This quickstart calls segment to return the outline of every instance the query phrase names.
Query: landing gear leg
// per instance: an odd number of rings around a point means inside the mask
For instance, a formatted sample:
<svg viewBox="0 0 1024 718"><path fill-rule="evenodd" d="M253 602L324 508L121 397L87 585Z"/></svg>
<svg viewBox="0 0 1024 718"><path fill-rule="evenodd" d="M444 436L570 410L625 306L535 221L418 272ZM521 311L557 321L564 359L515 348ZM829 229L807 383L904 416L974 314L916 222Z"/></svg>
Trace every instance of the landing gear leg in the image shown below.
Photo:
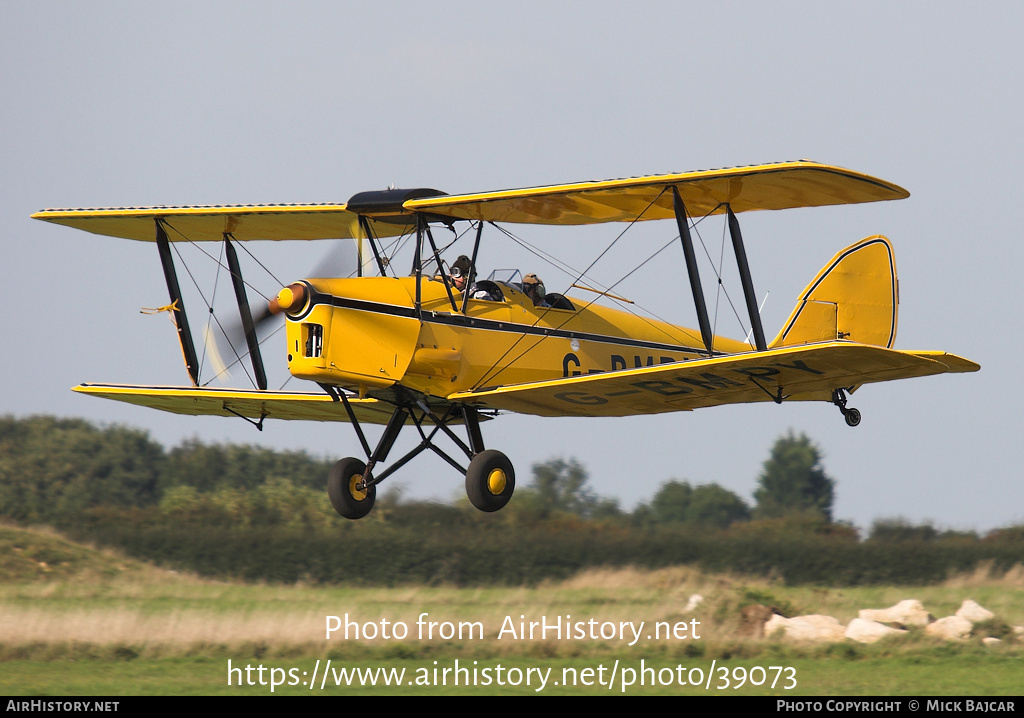
<svg viewBox="0 0 1024 718"><path fill-rule="evenodd" d="M859 425L861 421L861 413L857 408L847 407L847 397L844 389L835 389L832 395L832 403L836 405L842 413L848 426L855 427Z"/></svg>
<svg viewBox="0 0 1024 718"><path fill-rule="evenodd" d="M474 407L463 405L452 406L441 416L434 414L424 401L407 396L404 405L397 406L375 449L371 451L346 394L336 394L344 406L367 456L366 462L353 458L342 459L332 469L328 482L328 492L332 505L339 514L350 519L361 518L371 511L375 498L375 486L423 451L429 449L466 477L467 496L475 507L486 512L497 511L507 504L513 493L515 484L514 468L508 458L500 452L485 449L480 426L480 415ZM421 443L376 476L373 471L379 463L385 461L402 428L411 421L421 436ZM471 460L468 469L462 466L433 442L437 432L445 433ZM468 444L456 436L448 424L461 416L467 429ZM434 426L432 430L426 431L423 423L429 420Z"/></svg>
<svg viewBox="0 0 1024 718"><path fill-rule="evenodd" d="M346 400L345 403L360 439L369 454L367 463L352 457L339 460L331 470L328 480L328 495L335 510L342 516L349 519L359 519L368 514L375 502L376 485L381 479L374 479L372 472L375 465L379 462L385 460L408 416L407 410L402 407L396 408L375 449L370 453L358 423Z"/></svg>

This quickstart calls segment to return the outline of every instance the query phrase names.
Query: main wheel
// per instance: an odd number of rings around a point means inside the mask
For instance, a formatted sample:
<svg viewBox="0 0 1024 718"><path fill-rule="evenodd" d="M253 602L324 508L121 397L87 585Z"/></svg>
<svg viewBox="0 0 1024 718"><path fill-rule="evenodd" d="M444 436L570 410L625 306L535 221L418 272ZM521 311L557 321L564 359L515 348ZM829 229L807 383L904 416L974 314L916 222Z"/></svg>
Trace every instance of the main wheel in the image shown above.
<svg viewBox="0 0 1024 718"><path fill-rule="evenodd" d="M509 459L501 452L494 450L485 450L476 455L471 461L466 476L466 489L469 500L478 509L485 512L493 512L505 507L513 494L515 483L514 469Z"/></svg>
<svg viewBox="0 0 1024 718"><path fill-rule="evenodd" d="M845 419L847 424L852 427L855 427L859 425L861 421L861 413L858 409L852 408L845 411L844 412Z"/></svg>
<svg viewBox="0 0 1024 718"><path fill-rule="evenodd" d="M331 469L328 480L328 493L332 506L342 516L349 519L358 519L364 517L372 509L375 499L375 485L365 489L359 487L362 481L365 470L365 463L356 458L349 457L338 461Z"/></svg>

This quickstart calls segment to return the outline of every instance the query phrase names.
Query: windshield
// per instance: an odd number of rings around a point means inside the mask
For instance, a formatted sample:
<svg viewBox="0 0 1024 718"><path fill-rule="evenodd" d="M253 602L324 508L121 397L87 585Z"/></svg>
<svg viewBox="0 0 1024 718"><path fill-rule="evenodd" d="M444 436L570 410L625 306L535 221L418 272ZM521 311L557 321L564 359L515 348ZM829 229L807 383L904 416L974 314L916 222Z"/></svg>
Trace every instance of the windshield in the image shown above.
<svg viewBox="0 0 1024 718"><path fill-rule="evenodd" d="M494 269L487 278L491 281L522 287L522 275L518 269Z"/></svg>

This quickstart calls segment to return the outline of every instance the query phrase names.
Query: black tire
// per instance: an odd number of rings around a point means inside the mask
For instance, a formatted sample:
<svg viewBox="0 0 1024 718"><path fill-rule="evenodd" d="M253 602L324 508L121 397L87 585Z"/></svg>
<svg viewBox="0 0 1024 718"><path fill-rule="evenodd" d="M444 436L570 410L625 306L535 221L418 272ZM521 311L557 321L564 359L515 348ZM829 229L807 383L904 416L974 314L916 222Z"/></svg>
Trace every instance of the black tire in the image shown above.
<svg viewBox="0 0 1024 718"><path fill-rule="evenodd" d="M861 412L855 408L851 408L844 412L846 422L849 426L854 427L858 426L861 422Z"/></svg>
<svg viewBox="0 0 1024 718"><path fill-rule="evenodd" d="M375 486L371 486L365 491L356 490L356 484L360 481L365 470L365 463L356 458L348 457L337 462L331 469L328 480L328 493L332 506L342 516L349 519L360 519L369 513L375 503Z"/></svg>
<svg viewBox="0 0 1024 718"><path fill-rule="evenodd" d="M514 492L515 482L514 469L509 459L501 452L494 450L486 450L476 455L471 461L466 476L466 489L469 500L478 509L485 512L498 511L506 505Z"/></svg>

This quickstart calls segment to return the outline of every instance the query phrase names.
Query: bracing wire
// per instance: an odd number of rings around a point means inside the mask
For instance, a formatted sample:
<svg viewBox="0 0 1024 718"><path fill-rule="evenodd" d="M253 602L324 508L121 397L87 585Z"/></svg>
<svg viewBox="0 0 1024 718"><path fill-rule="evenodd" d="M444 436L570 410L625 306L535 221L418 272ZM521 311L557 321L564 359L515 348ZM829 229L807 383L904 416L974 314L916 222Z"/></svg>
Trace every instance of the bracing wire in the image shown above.
<svg viewBox="0 0 1024 718"><path fill-rule="evenodd" d="M724 224L719 263L716 267L697 225L711 216L718 206L699 219L690 223L696 234L716 276L718 290L716 298L715 321L716 326L720 298L723 293L741 328L745 328L734 303L722 279L722 268L724 266L725 228ZM558 260L504 229L499 227L508 237L538 257L550 262L554 266L564 271L568 265ZM609 287L605 287L600 283L594 282L606 292L610 292L630 276L647 264L679 239L678 234L646 259L624 275ZM573 283L580 281L586 274L643 215L651 205L647 206L598 256L582 273L572 269L568 274L577 276ZM526 335L524 333L484 374L473 388L479 388L486 381L491 380L500 375L504 368L494 372L495 367L505 358ZM514 358L505 368L513 364L542 342L547 337L540 337L537 341ZM625 309L651 326L664 330L654 325L650 321L627 306ZM581 309L586 309L598 300L595 298L586 303ZM661 321L667 321L647 309L642 309ZM565 325L573 317L569 317L559 324L556 329ZM531 326L535 326L548 312L544 312ZM697 338L695 334L686 332L693 339ZM672 336L666 332L666 336Z"/></svg>
<svg viewBox="0 0 1024 718"><path fill-rule="evenodd" d="M203 302L206 306L212 318L226 338L227 334L226 331L217 317L213 310L212 304L207 299L187 264L181 256L180 252L175 245L175 243L169 243L173 247L175 252ZM255 382L253 378L245 367L237 353L232 345L232 350L235 354L237 361L236 363L240 363L251 383L255 386ZM210 383L208 381L202 385L206 386ZM213 257L204 251L207 256ZM218 376L224 372L218 372Z"/></svg>
<svg viewBox="0 0 1024 718"><path fill-rule="evenodd" d="M494 379L519 360L543 341L544 336L518 354L513 360L496 372L493 371L503 359L528 335L523 333L516 340L481 376L475 384L474 389L479 388L485 381ZM580 281L621 239L643 216L658 200L667 190L667 186L633 219L626 226L612 241L583 271L578 273L572 283ZM535 326L549 313L550 307L538 316L531 326ZM564 319L555 329L559 329L571 320L575 315ZM597 299L596 297L584 305L581 309L588 309Z"/></svg>
<svg viewBox="0 0 1024 718"><path fill-rule="evenodd" d="M715 273L719 292L724 294L740 327L745 330L746 328L727 289L725 287L722 278L721 268L724 264L724 255L726 224L723 224L723 236L721 246L721 259L720 264L717 268L700 233L695 226L695 231L707 258ZM715 323L717 326L718 302L720 297L716 296Z"/></svg>
<svg viewBox="0 0 1024 718"><path fill-rule="evenodd" d="M219 279L220 271L223 266L220 260L224 254L223 243L221 243L221 255L217 262L217 270L214 281L214 288L211 297L211 304L215 303L217 290L219 283ZM207 348L206 342L204 340L202 356L200 360L199 373L201 374L205 363ZM211 323L213 322L214 312L210 309L205 329L204 336L210 332Z"/></svg>

